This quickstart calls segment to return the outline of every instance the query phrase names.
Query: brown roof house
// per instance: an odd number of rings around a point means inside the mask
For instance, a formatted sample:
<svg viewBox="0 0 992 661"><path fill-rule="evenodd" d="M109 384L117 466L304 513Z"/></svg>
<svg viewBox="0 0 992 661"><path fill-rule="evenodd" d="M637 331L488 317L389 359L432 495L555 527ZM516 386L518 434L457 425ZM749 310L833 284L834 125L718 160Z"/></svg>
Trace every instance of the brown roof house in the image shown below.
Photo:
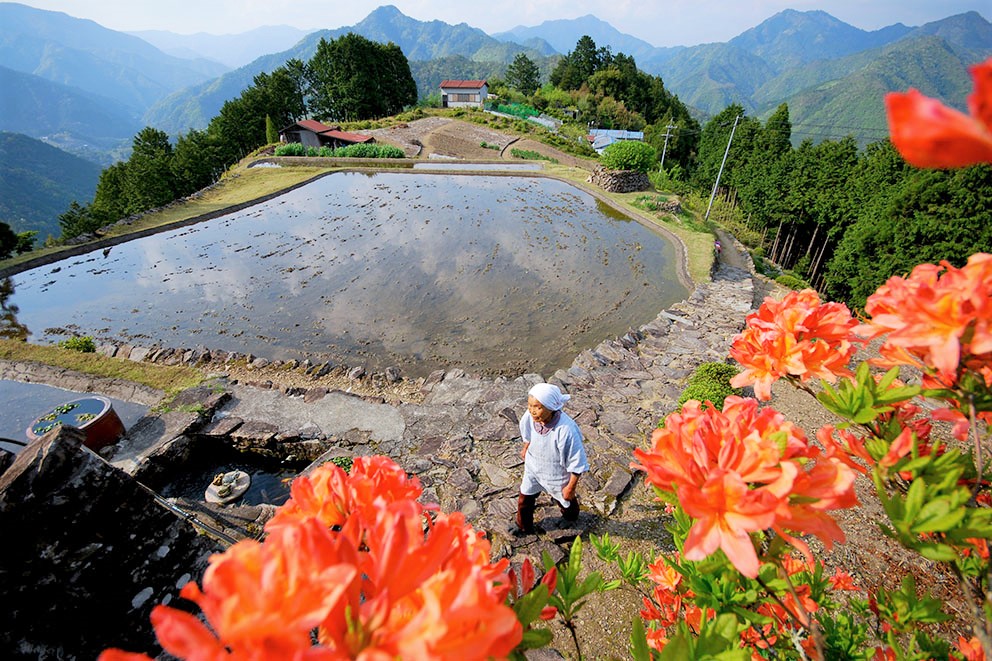
<svg viewBox="0 0 992 661"><path fill-rule="evenodd" d="M442 101L442 107L482 107L488 95L487 80L443 80L440 86Z"/></svg>
<svg viewBox="0 0 992 661"><path fill-rule="evenodd" d="M280 139L282 143L298 142L306 146L315 147L327 146L333 148L337 148L353 144L374 143L375 139L371 136L341 131L339 126L327 126L318 121L306 119L297 122L279 131Z"/></svg>

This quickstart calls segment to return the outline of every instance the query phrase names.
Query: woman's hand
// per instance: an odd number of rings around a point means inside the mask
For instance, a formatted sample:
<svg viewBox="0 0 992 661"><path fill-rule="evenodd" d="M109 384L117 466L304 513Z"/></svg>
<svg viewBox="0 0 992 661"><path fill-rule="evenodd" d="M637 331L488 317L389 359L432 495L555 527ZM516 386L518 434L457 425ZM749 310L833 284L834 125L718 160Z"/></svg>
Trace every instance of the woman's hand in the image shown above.
<svg viewBox="0 0 992 661"><path fill-rule="evenodd" d="M574 498L579 477L577 473L571 473L568 483L565 484L562 489L562 496L566 501L570 501Z"/></svg>

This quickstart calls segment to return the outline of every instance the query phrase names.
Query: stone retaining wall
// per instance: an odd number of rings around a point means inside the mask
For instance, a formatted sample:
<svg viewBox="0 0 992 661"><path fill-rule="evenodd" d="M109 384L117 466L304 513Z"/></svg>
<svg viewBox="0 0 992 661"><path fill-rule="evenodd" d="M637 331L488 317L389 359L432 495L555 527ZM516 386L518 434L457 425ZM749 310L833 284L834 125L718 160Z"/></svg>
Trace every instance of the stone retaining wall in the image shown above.
<svg viewBox="0 0 992 661"><path fill-rule="evenodd" d="M586 181L593 184L607 191L617 193L626 193L647 190L652 187L646 173L627 170L609 170L599 166Z"/></svg>

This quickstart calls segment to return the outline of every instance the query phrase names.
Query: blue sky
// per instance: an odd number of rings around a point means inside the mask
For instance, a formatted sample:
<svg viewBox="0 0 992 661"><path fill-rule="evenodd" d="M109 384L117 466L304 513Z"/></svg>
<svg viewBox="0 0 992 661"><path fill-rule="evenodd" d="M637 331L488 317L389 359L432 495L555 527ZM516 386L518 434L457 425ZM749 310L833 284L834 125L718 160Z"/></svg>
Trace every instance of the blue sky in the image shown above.
<svg viewBox="0 0 992 661"><path fill-rule="evenodd" d="M356 23L381 4L393 4L410 17L423 21L438 20L453 24L464 22L490 33L508 30L518 25L535 26L546 20L575 18L591 13L622 31L658 46L690 45L727 40L787 8L803 11L824 10L842 21L869 31L899 22L913 26L968 11L977 11L992 21L992 8L986 0L534 0L527 2L500 0L392 0L354 0L330 3L325 0L29 0L21 4L92 20L106 27L120 31L163 30L184 34L196 33L231 34L266 25L289 25L303 29L332 29Z"/></svg>

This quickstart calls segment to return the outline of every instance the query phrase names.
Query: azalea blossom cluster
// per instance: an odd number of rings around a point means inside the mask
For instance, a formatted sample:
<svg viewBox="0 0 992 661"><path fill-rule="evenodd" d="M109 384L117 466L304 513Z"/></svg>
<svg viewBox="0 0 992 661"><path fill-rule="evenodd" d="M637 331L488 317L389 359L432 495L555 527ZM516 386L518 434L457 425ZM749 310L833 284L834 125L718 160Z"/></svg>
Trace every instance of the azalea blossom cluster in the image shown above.
<svg viewBox="0 0 992 661"><path fill-rule="evenodd" d="M967 410L962 401L968 392L981 396L992 387L992 254L979 253L971 256L964 267L957 268L945 261L938 265L922 264L914 268L908 277L893 276L867 299L865 311L872 319L858 330L869 338L884 337L879 365L911 365L923 369L923 387L960 393L957 398L948 398L951 406L934 413L936 418L956 422L954 434L961 440L968 434ZM979 403L978 415L987 422L992 421L992 413Z"/></svg>
<svg viewBox="0 0 992 661"><path fill-rule="evenodd" d="M638 462L631 466L645 472L647 482L663 492L675 495L686 514L696 519L685 540L684 555L687 560L700 560L721 548L736 569L749 578L756 578L760 564L751 534L770 529L808 555L808 547L794 534L815 534L829 549L834 541L844 541L844 534L827 511L857 505L854 489L855 472L840 459L825 456L817 447L809 443L804 433L771 407L759 408L756 399L728 396L721 411L692 399L680 411L669 416L664 425L653 432L650 449L633 451Z"/></svg>
<svg viewBox="0 0 992 661"><path fill-rule="evenodd" d="M964 114L912 89L904 93L893 93L886 95L885 101L889 124L891 141L908 163L920 168L954 168L992 162L992 58L971 68L974 88L967 101L969 114Z"/></svg>
<svg viewBox="0 0 992 661"><path fill-rule="evenodd" d="M729 354L745 369L730 382L735 388L753 384L756 397L762 400L771 399L771 385L780 378L793 377L805 382L816 377L834 383L839 375L850 375L847 365L861 341L853 332L858 325L845 305L838 303L821 303L818 293L811 289L789 292L780 302L767 297L757 311L746 316L746 329L734 339Z"/></svg>
<svg viewBox="0 0 992 661"><path fill-rule="evenodd" d="M184 659L460 659L506 658L522 639L522 626L505 600L513 585L506 574L508 560L490 563L490 543L458 513L448 515L432 512L417 501L422 491L418 480L386 457L356 457L350 475L329 462L293 482L290 499L267 524L265 541L244 540L211 559L200 588L191 581L180 594L200 607L210 627L195 616L163 605L154 608L151 619L160 643L168 653ZM100 661L148 658L108 649ZM525 588L534 585L533 575L524 575Z"/></svg>

